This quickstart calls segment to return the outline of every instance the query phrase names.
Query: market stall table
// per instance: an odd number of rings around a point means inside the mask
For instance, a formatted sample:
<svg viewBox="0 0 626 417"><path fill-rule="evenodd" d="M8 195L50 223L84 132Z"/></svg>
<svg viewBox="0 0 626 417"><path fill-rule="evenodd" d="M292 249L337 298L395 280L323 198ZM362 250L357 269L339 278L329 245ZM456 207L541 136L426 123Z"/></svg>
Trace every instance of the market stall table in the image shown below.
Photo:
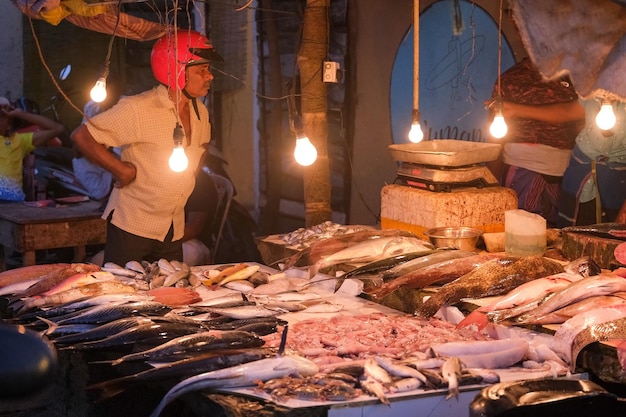
<svg viewBox="0 0 626 417"><path fill-rule="evenodd" d="M12 249L23 254L23 266L35 265L35 251L40 250L73 247L75 261L84 261L86 256L86 245L105 243L106 233L106 221L101 218L102 211L101 202L90 201L62 204L58 203L44 207L36 207L20 202L10 202L0 203L0 271L6 269L6 258Z"/></svg>

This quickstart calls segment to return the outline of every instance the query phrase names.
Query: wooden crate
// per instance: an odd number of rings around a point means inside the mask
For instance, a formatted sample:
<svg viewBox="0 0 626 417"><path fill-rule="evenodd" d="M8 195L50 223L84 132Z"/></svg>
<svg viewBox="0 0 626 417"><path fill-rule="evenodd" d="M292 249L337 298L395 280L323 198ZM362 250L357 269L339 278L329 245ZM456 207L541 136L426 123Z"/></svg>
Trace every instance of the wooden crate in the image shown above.
<svg viewBox="0 0 626 417"><path fill-rule="evenodd" d="M512 189L503 187L467 188L454 189L449 192L434 192L397 184L391 184L383 187L381 194L381 228L392 228L410 231L427 240L423 232L428 229L436 227L453 226L466 226L478 228L486 232L504 232L504 213L508 210L517 209L518 203L516 194Z"/></svg>

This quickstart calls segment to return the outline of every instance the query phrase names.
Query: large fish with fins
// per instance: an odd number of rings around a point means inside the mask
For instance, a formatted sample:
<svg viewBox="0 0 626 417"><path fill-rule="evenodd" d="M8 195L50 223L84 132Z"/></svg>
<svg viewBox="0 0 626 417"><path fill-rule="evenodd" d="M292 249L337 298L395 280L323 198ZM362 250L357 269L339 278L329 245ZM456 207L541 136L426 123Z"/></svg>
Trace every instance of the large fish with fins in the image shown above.
<svg viewBox="0 0 626 417"><path fill-rule="evenodd" d="M122 363L136 361L171 362L188 358L200 353L219 350L228 349L257 348L262 346L265 342L261 338L254 334L249 332L237 330L211 330L178 337L168 341L153 348L138 352L125 355L113 361L111 365L118 365Z"/></svg>
<svg viewBox="0 0 626 417"><path fill-rule="evenodd" d="M410 237L404 236L389 236L387 237L372 238L323 257L309 267L309 272L310 278L314 277L318 272L335 265L346 263L366 263L385 258L390 256L421 251L425 253L432 251L435 248L429 243L414 236Z"/></svg>
<svg viewBox="0 0 626 417"><path fill-rule="evenodd" d="M315 375L319 370L318 366L313 362L303 357L295 355L279 355L274 357L262 359L231 367L209 372L202 373L183 380L169 390L149 417L159 417L167 405L185 393L212 388L229 388L253 385L259 381L264 382L274 378L296 375L302 377Z"/></svg>
<svg viewBox="0 0 626 417"><path fill-rule="evenodd" d="M499 258L503 255L495 254L477 254L470 252L455 250L433 254L419 259L419 263L416 262L415 269L404 274L388 280L384 277L393 275L389 272L382 275L384 281L380 287L372 287L365 290L370 296L380 299L402 287L415 289L419 289L434 284L444 284L452 281L468 273L491 259Z"/></svg>
<svg viewBox="0 0 626 417"><path fill-rule="evenodd" d="M328 256L332 254L356 244L372 239L377 239L383 237L416 237L410 232L397 229L384 229L382 230L365 230L331 237L315 242L307 248L288 257L275 262L269 266L276 265L282 263L281 269L285 270L293 267L313 265L323 257Z"/></svg>
<svg viewBox="0 0 626 417"><path fill-rule="evenodd" d="M464 298L478 298L501 295L505 294L520 285L534 279L563 272L564 268L560 263L540 256L514 257L507 256L500 258L494 259L487 262L459 278L443 286L417 309L416 314L422 317L432 317L442 306L454 304Z"/></svg>
<svg viewBox="0 0 626 417"><path fill-rule="evenodd" d="M191 358L164 364L133 374L99 382L86 387L98 401L104 400L115 396L134 386L141 385L152 382L162 381L179 380L203 373L214 371L235 366L273 356L275 352L271 349L263 348L250 349L216 351L195 355Z"/></svg>

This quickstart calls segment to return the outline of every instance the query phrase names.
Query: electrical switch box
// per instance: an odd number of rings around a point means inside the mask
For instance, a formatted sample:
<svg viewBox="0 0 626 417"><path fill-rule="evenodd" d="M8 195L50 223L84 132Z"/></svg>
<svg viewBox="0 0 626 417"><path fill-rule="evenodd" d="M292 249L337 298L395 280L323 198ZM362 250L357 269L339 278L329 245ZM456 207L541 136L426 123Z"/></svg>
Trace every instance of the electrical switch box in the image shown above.
<svg viewBox="0 0 626 417"><path fill-rule="evenodd" d="M340 64L337 62L329 61L325 61L323 65L323 82L330 83L339 83L339 77Z"/></svg>

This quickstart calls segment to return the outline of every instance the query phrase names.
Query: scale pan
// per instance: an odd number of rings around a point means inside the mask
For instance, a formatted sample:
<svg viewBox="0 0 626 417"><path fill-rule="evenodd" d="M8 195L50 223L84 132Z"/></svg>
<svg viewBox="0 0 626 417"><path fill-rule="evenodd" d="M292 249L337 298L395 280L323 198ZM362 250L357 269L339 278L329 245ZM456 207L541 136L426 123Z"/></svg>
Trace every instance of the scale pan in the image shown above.
<svg viewBox="0 0 626 417"><path fill-rule="evenodd" d="M497 159L501 151L501 145L494 143L487 143L473 142L451 139L437 139L418 143L400 144L393 144L388 147L392 156L395 161L426 165L452 167L456 167L482 163Z"/></svg>

